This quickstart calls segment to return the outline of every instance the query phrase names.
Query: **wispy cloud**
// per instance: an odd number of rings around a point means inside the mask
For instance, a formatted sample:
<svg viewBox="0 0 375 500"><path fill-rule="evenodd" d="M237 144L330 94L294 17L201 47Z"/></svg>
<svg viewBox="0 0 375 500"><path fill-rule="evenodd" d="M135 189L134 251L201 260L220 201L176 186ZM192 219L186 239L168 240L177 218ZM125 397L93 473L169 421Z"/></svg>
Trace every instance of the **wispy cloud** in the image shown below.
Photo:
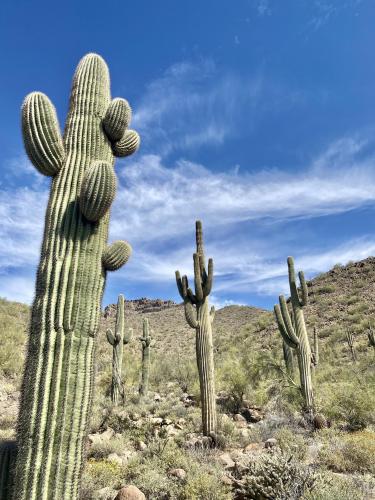
<svg viewBox="0 0 375 500"><path fill-rule="evenodd" d="M235 133L235 124L244 106L250 110L257 105L262 86L262 79L260 75L256 75L252 78L241 78L228 72L218 71L213 61L205 59L194 63L187 61L172 65L163 75L149 84L144 95L138 105L131 124L140 131L143 139L143 148L149 151L163 155L176 150L187 150L205 145L220 144L229 136Z"/></svg>

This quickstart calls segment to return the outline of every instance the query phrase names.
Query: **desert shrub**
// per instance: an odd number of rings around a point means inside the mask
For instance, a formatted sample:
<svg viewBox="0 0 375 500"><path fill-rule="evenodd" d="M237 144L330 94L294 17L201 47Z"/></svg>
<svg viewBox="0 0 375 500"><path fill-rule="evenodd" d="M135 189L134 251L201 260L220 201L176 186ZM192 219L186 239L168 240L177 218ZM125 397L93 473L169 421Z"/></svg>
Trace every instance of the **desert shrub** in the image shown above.
<svg viewBox="0 0 375 500"><path fill-rule="evenodd" d="M323 413L330 419L337 422L342 422L346 424L349 430L353 431L363 429L367 426L373 424L375 421L374 409L375 405L375 397L374 392L367 389L367 381L360 382L354 379L354 380L337 384L327 387L321 400Z"/></svg>
<svg viewBox="0 0 375 500"><path fill-rule="evenodd" d="M123 468L118 464L105 460L99 460L91 459L86 463L82 488L83 490L94 491L108 486L112 486L116 489L120 488L123 475Z"/></svg>
<svg viewBox="0 0 375 500"><path fill-rule="evenodd" d="M368 486L351 477L339 476L328 471L326 471L317 475L316 480L312 488L303 495L303 500L368 500L370 497L370 492Z"/></svg>
<svg viewBox="0 0 375 500"><path fill-rule="evenodd" d="M362 431L348 434L339 433L329 437L326 443L319 454L321 463L325 465L327 468L336 472L347 473L363 473L375 474L375 433L370 431Z"/></svg>
<svg viewBox="0 0 375 500"><path fill-rule="evenodd" d="M327 294L332 293L336 290L335 286L331 285L323 285L319 287L318 287L316 291L317 294Z"/></svg>
<svg viewBox="0 0 375 500"><path fill-rule="evenodd" d="M182 500L196 500L200 499L209 500L230 500L232 497L227 486L226 486L216 478L207 472L202 472L188 479L186 485L183 489L179 497Z"/></svg>
<svg viewBox="0 0 375 500"><path fill-rule="evenodd" d="M236 493L235 498L247 498L255 500L263 500L267 499L280 500L295 498L300 498L305 491L312 487L314 480L311 470L299 464L292 458L279 453L274 453L261 456L257 461L249 463L249 470L239 484L241 485Z"/></svg>
<svg viewBox="0 0 375 500"><path fill-rule="evenodd" d="M297 459L301 461L305 459L307 451L307 444L305 440L302 435L297 433L294 429L292 430L286 427L282 427L282 428L276 431L275 437L277 440L278 445L283 453L286 455L290 455Z"/></svg>

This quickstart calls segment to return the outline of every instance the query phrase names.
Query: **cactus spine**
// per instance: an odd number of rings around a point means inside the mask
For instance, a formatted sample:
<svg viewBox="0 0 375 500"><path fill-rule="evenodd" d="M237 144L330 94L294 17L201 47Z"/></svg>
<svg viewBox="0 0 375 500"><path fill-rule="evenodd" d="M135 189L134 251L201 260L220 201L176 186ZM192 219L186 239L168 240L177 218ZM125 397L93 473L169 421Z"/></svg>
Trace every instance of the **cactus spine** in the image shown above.
<svg viewBox="0 0 375 500"><path fill-rule="evenodd" d="M143 337L138 338L141 342L142 350L142 362L141 381L139 389L139 393L142 398L148 395L148 391L149 383L150 361L151 340L152 340L149 329L149 322L148 318L143 318Z"/></svg>
<svg viewBox="0 0 375 500"><path fill-rule="evenodd" d="M348 328L346 331L346 338L351 354L353 363L354 362L356 362L356 354L354 344L355 339L353 334Z"/></svg>
<svg viewBox="0 0 375 500"><path fill-rule="evenodd" d="M123 403L125 400L125 396L124 385L121 377L122 373L123 346L129 343L132 337L132 330L128 329L125 335L125 303L123 295L119 295L117 306L115 332L110 329L108 329L106 333L108 342L113 346L112 373L111 396L112 404L119 405L120 398Z"/></svg>
<svg viewBox="0 0 375 500"><path fill-rule="evenodd" d="M207 270L206 271L203 243L202 222L196 221L196 253L193 254L194 270L195 294L189 287L187 276L181 277L179 271L176 271L176 280L178 289L181 296L184 301L185 317L190 327L196 329L196 354L200 385L201 403L203 430L204 436L214 436L216 433L217 424L215 390L214 377L214 365L212 331L212 324L215 312L214 308L209 309L209 304L208 297L211 291L213 278L213 260L209 258Z"/></svg>
<svg viewBox="0 0 375 500"><path fill-rule="evenodd" d="M299 272L299 277L301 285L301 297L297 288L294 266L294 262L292 257L288 257L287 261L288 265L289 282L293 315L293 322L292 322L285 298L282 294L279 298L280 305L275 305L274 310L277 323L283 339L290 348L296 349L300 376L301 389L305 404L305 410L310 418L313 418L314 404L311 371L311 351L304 319L303 308L307 303L308 297L308 292L306 283L303 272Z"/></svg>
<svg viewBox="0 0 375 500"><path fill-rule="evenodd" d="M13 440L7 440L0 443L0 500L11 500L14 484L14 470L16 458L17 450L16 442Z"/></svg>
<svg viewBox="0 0 375 500"><path fill-rule="evenodd" d="M46 215L40 262L37 274L35 299L33 305L28 348L22 388L17 434L18 453L17 457L14 498L18 500L74 500L78 498L84 451L84 439L87 432L93 394L94 356L102 295L109 262L116 259L116 268L125 263L130 254L130 246L124 241L119 246L125 251L120 256L107 245L110 203L113 199L117 182L113 166L117 139L105 130L108 123L117 123L122 116L112 111L108 69L103 59L95 54L88 54L80 62L74 75L68 116L62 138L54 107L44 94L34 92L25 99L22 110L22 125L25 147L31 161L40 172L53 177ZM126 135L129 122L128 118L122 120L122 138ZM126 101L121 100L129 118L130 108Z"/></svg>

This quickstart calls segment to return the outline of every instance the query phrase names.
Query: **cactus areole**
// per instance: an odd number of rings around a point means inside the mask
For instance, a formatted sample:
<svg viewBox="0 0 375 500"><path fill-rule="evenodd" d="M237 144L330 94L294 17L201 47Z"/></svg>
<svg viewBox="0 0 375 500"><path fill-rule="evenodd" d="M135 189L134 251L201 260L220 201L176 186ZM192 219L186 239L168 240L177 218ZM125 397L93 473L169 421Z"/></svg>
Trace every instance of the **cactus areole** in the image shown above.
<svg viewBox="0 0 375 500"><path fill-rule="evenodd" d="M102 58L95 54L88 54L80 61L74 76L64 135L61 135L54 106L44 94L35 91L26 97L22 110L22 128L25 147L30 160L41 173L52 177L50 195L46 213L44 232L29 334L28 348L22 387L17 434L18 450L14 493L13 498L19 500L74 500L78 498L84 451L93 394L94 358L102 295L107 272L125 264L130 254L130 245L123 241L107 245L110 206L115 196L117 184L113 157L133 153L139 145L139 136L128 128L131 112L130 107L124 99L111 100L108 68Z"/></svg>
<svg viewBox="0 0 375 500"><path fill-rule="evenodd" d="M195 294L189 287L187 276L181 277L179 271L176 271L176 280L178 289L181 296L184 301L185 315L188 325L196 330L196 354L200 385L201 403L203 430L205 436L215 437L217 424L214 373L214 365L212 331L212 324L215 312L214 307L209 310L209 304L208 297L211 291L213 278L213 260L209 258L207 270L206 271L203 243L202 225L200 221L196 221L196 252L193 256L194 268Z"/></svg>

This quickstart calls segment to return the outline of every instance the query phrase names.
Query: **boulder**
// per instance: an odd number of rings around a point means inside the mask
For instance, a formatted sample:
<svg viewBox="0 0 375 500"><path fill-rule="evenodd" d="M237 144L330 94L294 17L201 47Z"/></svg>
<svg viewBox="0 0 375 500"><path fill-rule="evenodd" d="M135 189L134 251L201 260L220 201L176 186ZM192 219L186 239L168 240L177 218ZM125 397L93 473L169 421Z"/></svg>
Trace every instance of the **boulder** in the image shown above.
<svg viewBox="0 0 375 500"><path fill-rule="evenodd" d="M186 472L184 469L180 468L173 468L168 471L168 475L171 476L178 478L180 480L184 480L186 477Z"/></svg>
<svg viewBox="0 0 375 500"><path fill-rule="evenodd" d="M136 486L132 485L129 485L122 487L118 492L114 500L146 500L145 496Z"/></svg>

